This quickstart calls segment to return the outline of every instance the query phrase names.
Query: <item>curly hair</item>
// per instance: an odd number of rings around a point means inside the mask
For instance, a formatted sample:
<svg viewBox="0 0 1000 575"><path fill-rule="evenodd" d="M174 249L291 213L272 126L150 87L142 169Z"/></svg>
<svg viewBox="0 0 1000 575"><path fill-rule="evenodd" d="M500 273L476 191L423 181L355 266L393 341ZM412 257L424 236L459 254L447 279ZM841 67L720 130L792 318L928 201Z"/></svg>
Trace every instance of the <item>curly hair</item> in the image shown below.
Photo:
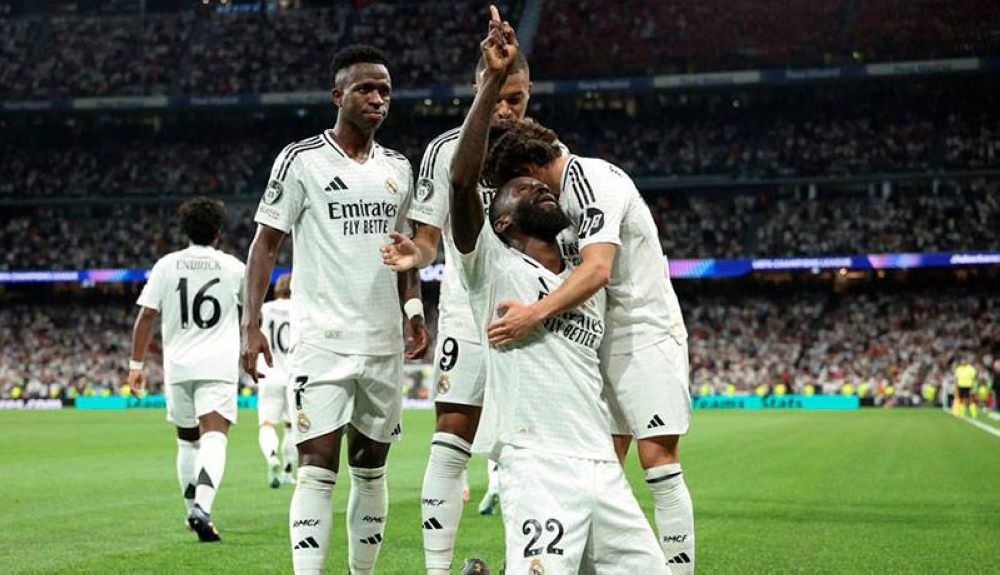
<svg viewBox="0 0 1000 575"><path fill-rule="evenodd" d="M528 119L502 120L491 127L490 136L491 145L483 170L483 181L492 187L498 188L511 179L528 175L528 164L545 165L559 157L561 153L558 143L558 136L554 131Z"/></svg>
<svg viewBox="0 0 1000 575"><path fill-rule="evenodd" d="M202 196L184 202L180 207L179 212L182 229L194 244L201 245L211 245L216 239L220 233L225 216L225 206L222 201Z"/></svg>
<svg viewBox="0 0 1000 575"><path fill-rule="evenodd" d="M340 50L334 55L330 68L330 78L332 87L337 85L337 76L339 72L355 64L361 63L378 64L388 67L388 56L381 50L373 46L364 44L354 44L346 47Z"/></svg>

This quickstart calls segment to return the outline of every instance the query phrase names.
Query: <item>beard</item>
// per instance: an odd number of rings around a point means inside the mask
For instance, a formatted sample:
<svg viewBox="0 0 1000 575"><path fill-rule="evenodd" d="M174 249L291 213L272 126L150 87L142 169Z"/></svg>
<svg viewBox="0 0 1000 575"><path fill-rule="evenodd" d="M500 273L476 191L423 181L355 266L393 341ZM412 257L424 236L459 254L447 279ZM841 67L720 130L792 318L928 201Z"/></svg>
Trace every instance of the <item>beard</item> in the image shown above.
<svg viewBox="0 0 1000 575"><path fill-rule="evenodd" d="M560 232L571 225L571 220L560 207L550 210L538 209L535 205L524 202L513 212L513 222L520 230L529 235L547 241L554 241Z"/></svg>

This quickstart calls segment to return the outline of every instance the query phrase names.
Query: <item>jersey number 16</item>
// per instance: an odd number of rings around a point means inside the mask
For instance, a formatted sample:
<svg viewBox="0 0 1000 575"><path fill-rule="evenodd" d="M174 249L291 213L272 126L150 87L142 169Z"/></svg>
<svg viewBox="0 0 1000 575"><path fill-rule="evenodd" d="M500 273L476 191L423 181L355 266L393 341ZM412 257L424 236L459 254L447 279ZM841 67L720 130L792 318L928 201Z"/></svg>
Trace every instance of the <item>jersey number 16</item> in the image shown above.
<svg viewBox="0 0 1000 575"><path fill-rule="evenodd" d="M207 294L208 289L220 282L219 277L208 282L197 291L190 307L188 301L188 278L181 278L176 289L179 293L182 328L187 329L190 325L190 319L192 315L197 328L206 329L216 326L221 316L221 306L219 300ZM206 319L202 313L204 303L211 304L211 314Z"/></svg>

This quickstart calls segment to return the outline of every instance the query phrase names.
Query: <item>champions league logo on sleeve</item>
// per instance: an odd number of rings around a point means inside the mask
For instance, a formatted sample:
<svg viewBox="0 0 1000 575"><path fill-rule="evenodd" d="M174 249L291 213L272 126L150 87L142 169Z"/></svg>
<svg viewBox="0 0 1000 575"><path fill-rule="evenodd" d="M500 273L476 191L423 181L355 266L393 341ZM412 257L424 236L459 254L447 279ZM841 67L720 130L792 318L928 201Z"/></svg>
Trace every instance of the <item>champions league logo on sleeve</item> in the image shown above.
<svg viewBox="0 0 1000 575"><path fill-rule="evenodd" d="M272 205L280 199L283 193L283 185L278 180L272 180L269 184L263 196L263 202L268 205Z"/></svg>
<svg viewBox="0 0 1000 575"><path fill-rule="evenodd" d="M433 196L434 188L432 180L428 178L420 178L415 193L415 199L420 202L425 202Z"/></svg>

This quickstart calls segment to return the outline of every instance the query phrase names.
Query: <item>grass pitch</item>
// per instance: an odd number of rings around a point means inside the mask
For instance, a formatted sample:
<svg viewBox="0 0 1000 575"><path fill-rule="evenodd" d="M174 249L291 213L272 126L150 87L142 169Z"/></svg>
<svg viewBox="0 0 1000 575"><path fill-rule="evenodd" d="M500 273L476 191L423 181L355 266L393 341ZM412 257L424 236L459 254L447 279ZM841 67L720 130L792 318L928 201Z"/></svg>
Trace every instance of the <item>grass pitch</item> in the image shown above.
<svg viewBox="0 0 1000 575"><path fill-rule="evenodd" d="M996 544L1000 539L1000 439L935 409L849 412L696 412L691 436L681 443L685 474L695 502L698 572L703 573L1000 573ZM174 474L174 433L159 411L65 412L0 412L0 469L6 494L0 513L0 573L290 573L287 512L291 488L273 490L265 485L265 466L257 447L256 412L244 412L230 439L228 467L213 515L225 541L218 545L201 544L183 527L184 511ZM419 491L433 423L431 412L408 411L405 416L405 439L390 453L390 518L377 572L387 574L420 574L422 567ZM485 464L477 458L469 470L473 496L462 521L456 557L483 556L499 571L502 554L502 523L498 517L478 517L474 508L485 487ZM346 573L345 512L347 489L346 481L335 489L335 527L327 573ZM643 509L653 508L634 458L627 470Z"/></svg>

